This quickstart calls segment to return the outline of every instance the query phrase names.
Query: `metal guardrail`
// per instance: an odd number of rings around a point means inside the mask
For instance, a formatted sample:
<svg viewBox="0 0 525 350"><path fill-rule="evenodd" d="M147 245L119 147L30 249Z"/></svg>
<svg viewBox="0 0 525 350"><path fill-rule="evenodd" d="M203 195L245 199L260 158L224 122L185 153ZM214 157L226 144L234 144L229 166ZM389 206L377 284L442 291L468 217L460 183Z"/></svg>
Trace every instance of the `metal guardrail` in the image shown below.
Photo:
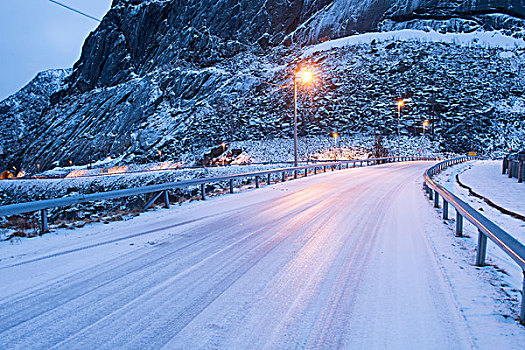
<svg viewBox="0 0 525 350"><path fill-rule="evenodd" d="M304 176L308 176L308 172L313 169L313 173L317 174L318 170L339 169L359 166L381 164L404 161L428 160L432 158L418 157L389 157L387 158L381 158L358 160L348 160L286 168L274 169L256 172L244 173L223 176L166 183L119 190L66 197L29 202L0 206L0 216L7 216L39 211L41 219L40 232L44 233L49 231L47 210L52 208L65 207L81 203L103 200L114 199L153 193L155 194L146 204L142 210L149 208L162 194L164 201L164 206L169 209L169 190L180 188L186 188L200 185L201 196L202 200L206 199L206 183L229 182L229 189L230 193L234 193L234 181L239 179L248 178L255 178L256 189L260 187L260 180L263 176L267 178L266 182L270 184L272 175L281 174L281 181L286 181L286 176L292 172L296 179L300 171L304 171Z"/></svg>
<svg viewBox="0 0 525 350"><path fill-rule="evenodd" d="M477 157L459 157L441 162L427 170L424 176L425 180L425 188L428 194L430 200L434 200L434 207L439 208L439 198L442 197L443 207L443 219L448 220L449 205L452 205L456 210L456 236L462 237L463 233L463 219L465 218L478 229L478 241L476 259L476 266L485 266L487 243L487 238L489 238L521 267L523 274L522 300L520 314L520 322L525 326L525 246L505 231L484 216L479 212L450 192L441 185L432 180L432 176L449 166L475 159Z"/></svg>

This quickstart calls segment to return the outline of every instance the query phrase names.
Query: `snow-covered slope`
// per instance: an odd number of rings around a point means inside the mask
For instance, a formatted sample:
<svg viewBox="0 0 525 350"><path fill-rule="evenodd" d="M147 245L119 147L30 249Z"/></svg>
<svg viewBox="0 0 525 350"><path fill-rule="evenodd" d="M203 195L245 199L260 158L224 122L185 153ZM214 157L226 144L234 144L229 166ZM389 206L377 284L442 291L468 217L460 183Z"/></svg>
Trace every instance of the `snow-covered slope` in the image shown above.
<svg viewBox="0 0 525 350"><path fill-rule="evenodd" d="M524 11L522 2L511 0L458 1L367 1L345 0L267 1L262 4L248 0L183 2L179 0L159 1L115 0L111 9L98 28L86 40L81 57L63 86L41 110L32 112L30 100L21 106L29 112L32 127L21 142L13 142L13 135L1 135L6 159L0 159L0 169L14 166L31 171L40 163L42 170L69 163L82 164L108 157L122 157L124 162L147 162L156 159L159 149L169 160L179 160L182 154L232 141L289 137L292 95L289 89L277 91L262 82L287 83L305 47L356 33L399 28L434 29L443 32L463 32L491 30L518 38L522 36ZM311 59L323 76L316 89L307 94L300 90L300 135L327 136L336 130L350 137L356 133L368 136L377 131L389 136L395 134L395 99L407 97L407 108L403 112L403 134L419 137L421 120L434 119L432 138L442 141L442 149L458 151L504 147L514 142L516 130L521 130L522 113L516 112L523 103L523 50L518 48L468 47L417 39L399 43L364 41L353 46L315 54ZM0 123L9 124L7 115L19 115L13 108L0 109ZM502 132L506 135L488 145L483 139L492 140Z"/></svg>
<svg viewBox="0 0 525 350"><path fill-rule="evenodd" d="M0 102L0 115L1 119L0 136L0 165L5 153L17 153L23 151L27 141L43 130L37 129L40 122L39 118L44 114L49 105L52 94L61 89L64 79L71 74L71 70L57 69L55 70L50 70L39 73L35 78L17 93ZM19 166L15 159L12 165Z"/></svg>

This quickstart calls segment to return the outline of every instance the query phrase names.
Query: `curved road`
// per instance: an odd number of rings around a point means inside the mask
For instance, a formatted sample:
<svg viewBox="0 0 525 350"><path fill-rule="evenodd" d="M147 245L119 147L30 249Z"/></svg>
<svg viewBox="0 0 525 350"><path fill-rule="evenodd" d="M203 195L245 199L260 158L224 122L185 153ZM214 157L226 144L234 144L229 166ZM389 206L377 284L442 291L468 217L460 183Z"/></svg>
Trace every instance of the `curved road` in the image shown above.
<svg viewBox="0 0 525 350"><path fill-rule="evenodd" d="M418 214L425 201L421 188L422 173L431 163L394 164L323 174L240 194L222 196L211 200L147 214L124 223L97 226L103 232L82 243L77 243L13 264L4 260L0 265L0 349L137 349L154 348L183 349L306 349L373 348L456 349L471 348L470 334L425 233L425 229ZM152 244L136 244L138 238L154 240Z"/></svg>

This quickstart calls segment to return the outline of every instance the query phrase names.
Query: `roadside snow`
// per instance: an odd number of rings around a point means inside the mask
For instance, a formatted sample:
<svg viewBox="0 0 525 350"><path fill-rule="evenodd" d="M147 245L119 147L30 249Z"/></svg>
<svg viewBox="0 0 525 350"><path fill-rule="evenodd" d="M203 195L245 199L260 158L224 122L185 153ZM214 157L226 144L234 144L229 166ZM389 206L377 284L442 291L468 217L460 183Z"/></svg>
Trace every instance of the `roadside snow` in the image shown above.
<svg viewBox="0 0 525 350"><path fill-rule="evenodd" d="M525 244L525 222L504 214L496 209L491 207L482 200L470 195L467 190L459 186L456 181L456 175L459 174L460 180L467 182L467 186L474 185L474 190L494 201L502 200L506 193L505 204L511 208L517 209L523 207L519 203L523 201L523 192L509 190L512 184L507 181L509 179L502 175L499 166L499 161L475 161L461 164L448 168L435 177L438 182L461 199L480 211L485 216L519 241ZM487 251L487 267L477 268L479 275L500 290L500 299L509 299L514 310L519 310L522 296L521 292L523 280L523 273L520 267L506 254L498 247L489 240ZM478 235L477 228L465 220L464 225L464 238L455 238L455 245L465 252L464 256L469 258L469 263L474 264ZM444 222L449 228L452 235L455 231L455 211L451 207L449 216L450 220ZM441 216L441 209L435 214ZM500 300L501 306L506 302ZM516 178L512 180L517 184Z"/></svg>
<svg viewBox="0 0 525 350"><path fill-rule="evenodd" d="M519 214L525 215L525 183L518 183L516 178L508 178L508 176L502 174L502 160L485 160L476 162L474 166L469 167L459 176L462 183L472 188L473 191L489 199L496 204L504 208Z"/></svg>
<svg viewBox="0 0 525 350"><path fill-rule="evenodd" d="M400 41L405 41L414 40L426 42L436 42L451 43L468 47L475 46L494 48L512 49L519 48L525 48L525 40L504 35L496 31L464 33L441 33L433 31L426 31L407 29L393 31L361 34L328 41L314 46L306 50L302 57L305 58L317 52L330 50L334 48L339 48L347 46L363 44L368 44L373 41L389 41L393 40Z"/></svg>

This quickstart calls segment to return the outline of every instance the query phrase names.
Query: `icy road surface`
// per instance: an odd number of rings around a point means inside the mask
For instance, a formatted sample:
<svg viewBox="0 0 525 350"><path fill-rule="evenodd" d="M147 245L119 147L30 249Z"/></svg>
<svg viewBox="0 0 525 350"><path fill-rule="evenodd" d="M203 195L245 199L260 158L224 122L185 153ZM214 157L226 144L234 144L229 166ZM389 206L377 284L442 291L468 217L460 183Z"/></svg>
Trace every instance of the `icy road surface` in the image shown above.
<svg viewBox="0 0 525 350"><path fill-rule="evenodd" d="M471 279L457 274L474 268L467 265L454 273L457 263L450 265L451 279L440 263L441 258L428 234L431 227L448 241L453 239L421 192L422 173L431 163L395 164L324 174L242 193L145 214L130 221L79 229L69 236L55 235L24 241L17 245L0 244L0 349L144 349L149 348L194 349L465 349L476 347L519 348L523 334L514 322L497 322L498 316L490 315L490 300L477 311L476 304L459 307L463 294L475 299L482 282L466 282L470 289L467 294L455 287L455 282Z"/></svg>

